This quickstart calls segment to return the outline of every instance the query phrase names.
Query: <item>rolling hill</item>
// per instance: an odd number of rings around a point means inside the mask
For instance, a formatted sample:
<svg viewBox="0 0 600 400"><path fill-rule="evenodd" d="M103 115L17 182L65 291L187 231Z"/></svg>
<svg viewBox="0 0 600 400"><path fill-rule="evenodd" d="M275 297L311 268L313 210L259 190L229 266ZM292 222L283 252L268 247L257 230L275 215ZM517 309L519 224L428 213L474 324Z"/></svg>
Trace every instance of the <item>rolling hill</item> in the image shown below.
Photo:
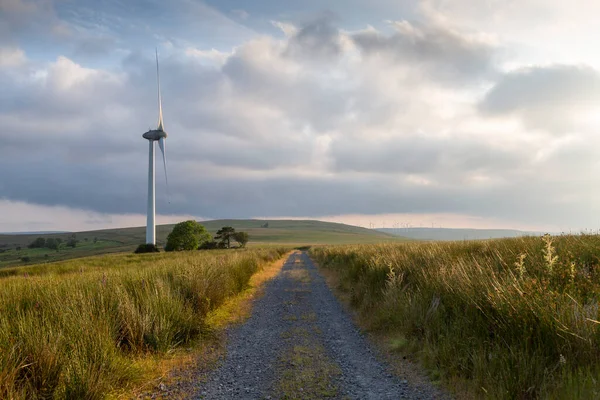
<svg viewBox="0 0 600 400"><path fill-rule="evenodd" d="M474 240L518 237L535 235L533 236L544 234L539 232L531 232L507 229L470 229L448 228L381 228L376 230L388 234L397 235L406 238L421 240L436 240L445 241L468 240Z"/></svg>
<svg viewBox="0 0 600 400"><path fill-rule="evenodd" d="M264 244L286 244L295 245L328 244L375 243L386 241L402 240L399 237L383 232L343 224L308 220L212 220L200 222L214 235L222 226L231 226L240 231L248 231L250 238L249 246ZM79 242L76 248L63 248L58 252L47 248L37 249L26 248L36 237L68 239L72 233L67 232L48 234L37 233L25 234L0 234L0 267L12 265L61 260L92 255L132 251L145 240L145 227L124 228L79 232L75 233ZM157 225L157 245L163 246L174 225ZM268 228L261 227L268 223Z"/></svg>

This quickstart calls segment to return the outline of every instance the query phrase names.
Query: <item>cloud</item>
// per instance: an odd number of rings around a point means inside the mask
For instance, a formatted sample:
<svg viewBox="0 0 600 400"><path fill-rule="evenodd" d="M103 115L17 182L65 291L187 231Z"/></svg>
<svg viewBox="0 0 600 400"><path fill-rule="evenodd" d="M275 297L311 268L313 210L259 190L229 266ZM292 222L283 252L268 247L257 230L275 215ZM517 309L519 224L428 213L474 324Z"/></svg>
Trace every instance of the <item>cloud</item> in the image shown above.
<svg viewBox="0 0 600 400"><path fill-rule="evenodd" d="M597 68L600 64L600 58L594 50L595 40L599 32L596 17L600 11L600 3L586 0L575 0L567 2L560 0L522 0L518 2L499 0L484 1L456 0L419 0L419 11L425 18L450 27L466 30L486 32L506 44L511 57L511 62L518 65L560 63L573 64L584 63L593 63Z"/></svg>
<svg viewBox="0 0 600 400"><path fill-rule="evenodd" d="M494 58L497 52L496 44L484 35L466 34L441 25L431 23L417 24L406 21L390 21L396 32L391 35L386 35L374 30L366 30L353 35L352 39L365 54L373 57L377 56L386 57L393 63L400 63L418 67L426 70L429 75L456 83L461 83L484 77L488 77L495 72Z"/></svg>
<svg viewBox="0 0 600 400"><path fill-rule="evenodd" d="M106 36L91 36L80 39L75 46L74 55L77 57L95 57L106 56L115 48L117 41L114 37Z"/></svg>
<svg viewBox="0 0 600 400"><path fill-rule="evenodd" d="M245 20L249 18L250 14L246 11L242 9L235 9L231 11L231 12L239 18L243 20Z"/></svg>
<svg viewBox="0 0 600 400"><path fill-rule="evenodd" d="M302 26L291 35L284 53L288 56L302 59L304 61L315 59L319 60L330 61L338 57L342 51L341 36L339 30L333 24L333 17L329 15L324 15Z"/></svg>
<svg viewBox="0 0 600 400"><path fill-rule="evenodd" d="M26 62L25 54L23 50L17 47L0 47L0 68L13 68L18 67L22 65Z"/></svg>
<svg viewBox="0 0 600 400"><path fill-rule="evenodd" d="M507 146L495 145L481 138L464 136L444 137L429 136L421 134L400 136L382 140L346 140L340 139L332 143L331 150L335 168L340 171L348 171L378 173L400 177L408 175L424 177L422 182L433 183L433 180L446 185L454 181L467 183L469 177L476 175L480 177L485 176L489 179L508 176L508 170L515 171L527 164L529 158L525 150L516 146Z"/></svg>
<svg viewBox="0 0 600 400"><path fill-rule="evenodd" d="M2 0L0 3L0 43L17 44L22 37L28 38L37 36L41 40L46 41L55 37L60 37L70 34L70 32L66 25L58 18L52 1ZM45 37L46 33L49 37Z"/></svg>
<svg viewBox="0 0 600 400"><path fill-rule="evenodd" d="M140 226L144 225L146 216L142 214L122 214L114 215L95 212L87 210L77 209L60 206L47 206L11 201L0 199L0 207L3 211L0 221L0 232L18 232L51 231L80 231L106 229L114 228L115 226L124 227ZM174 223L189 219L201 219L197 216L181 215L160 215L156 215L158 224Z"/></svg>
<svg viewBox="0 0 600 400"><path fill-rule="evenodd" d="M506 115L514 115L521 119L526 127L530 129L541 129L552 133L561 134L581 129L587 113L597 113L600 100L600 75L597 70L586 66L572 65L551 65L525 68L510 72L501 77L486 95L480 105L481 111L489 115L501 116Z"/></svg>

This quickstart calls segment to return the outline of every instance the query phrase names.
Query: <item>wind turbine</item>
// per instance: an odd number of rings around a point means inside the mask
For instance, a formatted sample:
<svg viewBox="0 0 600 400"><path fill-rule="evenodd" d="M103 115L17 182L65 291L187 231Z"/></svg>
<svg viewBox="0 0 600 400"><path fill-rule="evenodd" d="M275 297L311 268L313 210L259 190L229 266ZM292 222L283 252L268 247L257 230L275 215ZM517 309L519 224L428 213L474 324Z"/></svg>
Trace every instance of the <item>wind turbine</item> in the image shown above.
<svg viewBox="0 0 600 400"><path fill-rule="evenodd" d="M168 135L164 130L162 111L161 92L160 85L158 55L156 49L156 67L157 75L158 97L159 114L158 127L154 130L149 130L141 136L149 141L149 154L148 177L148 190L147 213L146 244L150 244L155 245L156 240L155 227L155 167L154 142L158 141L160 149L162 153L166 182L168 191L168 186L167 169L165 153L165 143Z"/></svg>

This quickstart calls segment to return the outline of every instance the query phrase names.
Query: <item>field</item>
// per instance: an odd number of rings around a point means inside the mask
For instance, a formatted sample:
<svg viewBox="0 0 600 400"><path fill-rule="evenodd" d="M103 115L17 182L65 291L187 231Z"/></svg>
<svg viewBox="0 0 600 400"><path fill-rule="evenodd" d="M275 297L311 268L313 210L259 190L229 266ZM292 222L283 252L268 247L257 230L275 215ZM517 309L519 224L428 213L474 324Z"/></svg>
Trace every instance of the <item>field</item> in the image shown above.
<svg viewBox="0 0 600 400"><path fill-rule="evenodd" d="M13 399L58 398L76 398L99 399L118 388L134 383L144 375L143 363L138 362L149 357L159 357L199 340L207 333L206 316L233 296L245 290L252 276L266 264L280 258L288 249L272 247L261 249L248 249L224 251L167 253L138 255L130 254L99 256L45 265L37 265L6 270L0 282L0 398Z"/></svg>
<svg viewBox="0 0 600 400"><path fill-rule="evenodd" d="M600 398L600 314L600 237L595 235L570 236L566 235L463 242L446 242L312 247L311 253L324 269L336 277L340 289L359 312L361 324L377 336L385 338L388 350L398 357L404 356L418 360L426 366L432 379L451 386L460 398L526 399L530 398L587 399Z"/></svg>
<svg viewBox="0 0 600 400"><path fill-rule="evenodd" d="M320 244L377 243L384 241L397 241L402 239L385 233L349 225L316 221L276 220L215 220L200 222L214 235L222 226L231 226L240 231L247 231L250 236L249 246L269 244L290 244L297 245ZM0 235L0 268L10 266L49 262L109 253L132 252L137 246L145 241L145 227L126 228L81 232L75 233L78 241L76 248L62 248L58 251L47 249L28 249L27 246L38 237L68 239L71 233L52 234ZM171 231L174 225L159 225L156 229L158 246L164 246L167 236ZM270 224L268 228L260 228L266 223Z"/></svg>

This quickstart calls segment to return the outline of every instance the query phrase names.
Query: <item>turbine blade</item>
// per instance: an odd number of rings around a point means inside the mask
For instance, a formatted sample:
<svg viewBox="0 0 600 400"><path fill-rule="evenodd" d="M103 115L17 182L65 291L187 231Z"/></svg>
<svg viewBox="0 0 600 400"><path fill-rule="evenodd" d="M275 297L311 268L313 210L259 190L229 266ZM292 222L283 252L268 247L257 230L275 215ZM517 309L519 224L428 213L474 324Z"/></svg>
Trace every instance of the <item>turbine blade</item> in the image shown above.
<svg viewBox="0 0 600 400"><path fill-rule="evenodd" d="M170 197L168 181L167 169L166 158L165 149L166 143L165 138L160 138L159 141L159 147L160 147L163 158L163 163L164 167L166 184L167 188L167 193L169 200L169 204L170 202Z"/></svg>
<svg viewBox="0 0 600 400"><path fill-rule="evenodd" d="M161 92L160 87L159 66L157 48L156 49L156 61L157 73L158 95L159 115L158 130L164 130L163 120L162 109Z"/></svg>

